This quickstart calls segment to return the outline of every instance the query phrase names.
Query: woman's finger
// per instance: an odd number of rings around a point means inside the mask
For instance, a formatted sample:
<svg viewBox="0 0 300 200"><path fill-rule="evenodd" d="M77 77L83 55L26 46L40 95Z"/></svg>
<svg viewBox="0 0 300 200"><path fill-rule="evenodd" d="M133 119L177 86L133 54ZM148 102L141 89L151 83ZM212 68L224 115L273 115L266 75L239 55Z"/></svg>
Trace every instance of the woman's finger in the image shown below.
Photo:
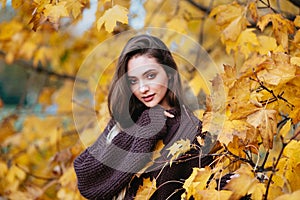
<svg viewBox="0 0 300 200"><path fill-rule="evenodd" d="M166 111L164 111L164 115L167 117L172 118L174 118L174 115Z"/></svg>

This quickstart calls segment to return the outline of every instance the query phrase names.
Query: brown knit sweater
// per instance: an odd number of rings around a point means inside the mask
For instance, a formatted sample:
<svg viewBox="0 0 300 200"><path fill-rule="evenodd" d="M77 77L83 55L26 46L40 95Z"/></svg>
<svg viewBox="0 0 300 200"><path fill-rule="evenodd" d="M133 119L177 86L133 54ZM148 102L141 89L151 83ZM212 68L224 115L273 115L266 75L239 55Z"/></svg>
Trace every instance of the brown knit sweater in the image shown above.
<svg viewBox="0 0 300 200"><path fill-rule="evenodd" d="M170 166L169 164L160 171L164 163L159 161L165 161L168 151L164 150L161 151L162 156L158 162L152 166L141 176L135 176L136 172L140 171L151 159L151 153L159 140L163 140L166 149L179 139L190 139L193 143L197 143L196 136L201 134L201 122L192 114L183 109L182 111L170 110L169 112L175 115L175 117L166 119L163 113L165 110L158 106L153 108L145 110L133 126L122 130L114 137L111 143L107 143L107 136L115 122L111 120L104 131L93 145L89 147L80 155L74 160L74 167L77 175L78 183L78 188L82 195L89 199L111 199L126 187L126 194L125 199L133 199L139 187L142 183L142 179L148 177L153 178L157 178L156 182L159 189L152 195L151 199L179 199L183 191L181 182L188 178L192 171L192 167L200 167L199 162L203 166L211 163L211 158L205 156L200 162L197 156L200 153L193 149L180 158L180 162L176 161Z"/></svg>

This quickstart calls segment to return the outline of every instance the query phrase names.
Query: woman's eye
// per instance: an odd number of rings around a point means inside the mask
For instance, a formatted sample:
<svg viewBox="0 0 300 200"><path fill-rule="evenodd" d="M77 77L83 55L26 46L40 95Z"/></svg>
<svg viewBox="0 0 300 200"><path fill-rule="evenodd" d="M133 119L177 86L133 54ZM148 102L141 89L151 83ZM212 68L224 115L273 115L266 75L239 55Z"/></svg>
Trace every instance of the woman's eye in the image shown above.
<svg viewBox="0 0 300 200"><path fill-rule="evenodd" d="M137 80L133 79L129 79L130 86L131 85L133 85L137 83Z"/></svg>
<svg viewBox="0 0 300 200"><path fill-rule="evenodd" d="M156 74L152 73L148 74L147 77L148 79L152 79L156 77Z"/></svg>

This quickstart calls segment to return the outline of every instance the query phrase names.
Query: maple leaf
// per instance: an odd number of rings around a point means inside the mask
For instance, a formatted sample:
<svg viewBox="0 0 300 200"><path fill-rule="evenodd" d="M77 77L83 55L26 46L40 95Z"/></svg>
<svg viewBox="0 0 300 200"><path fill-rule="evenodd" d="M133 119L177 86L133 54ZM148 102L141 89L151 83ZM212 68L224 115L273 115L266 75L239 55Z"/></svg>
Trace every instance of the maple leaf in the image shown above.
<svg viewBox="0 0 300 200"><path fill-rule="evenodd" d="M258 39L260 46L258 49L259 53L263 55L264 54L269 54L267 53L275 51L277 47L276 40L275 38L263 35L259 35L261 36L258 36Z"/></svg>
<svg viewBox="0 0 300 200"><path fill-rule="evenodd" d="M252 125L259 130L259 132L262 138L264 147L267 149L271 149L273 146L273 138L274 136L277 132L277 111L275 110L269 110L262 108L255 112L256 113L250 114L247 118L247 122Z"/></svg>
<svg viewBox="0 0 300 200"><path fill-rule="evenodd" d="M296 66L291 64L290 61L290 56L286 54L282 53L274 53L271 58L267 60L263 63L261 64L262 68L266 68L257 73L258 78L262 81L267 84L273 85L277 85L286 83L291 80L295 77L296 70Z"/></svg>
<svg viewBox="0 0 300 200"><path fill-rule="evenodd" d="M181 140L175 142L172 146L168 148L169 152L168 156L172 155L171 159L170 160L170 165L171 165L173 160L177 159L180 155L188 151L191 147L190 140L188 139L185 140L181 139Z"/></svg>
<svg viewBox="0 0 300 200"><path fill-rule="evenodd" d="M150 198L157 188L156 187L156 180L154 177L152 182L150 179L151 178L144 178L143 181L143 185L139 186L137 193L135 197L135 199L140 200L146 200L150 199Z"/></svg>
<svg viewBox="0 0 300 200"><path fill-rule="evenodd" d="M254 132L253 128L246 122L242 120L231 120L233 121L226 120L223 127L222 131L218 136L218 140L223 144L227 145L231 142L233 141L234 136L236 136L240 139L244 141L246 142L244 143L249 143L253 142L253 135L251 138L251 136Z"/></svg>
<svg viewBox="0 0 300 200"><path fill-rule="evenodd" d="M204 190L206 187L208 181L212 174L212 172L210 168L208 167L204 167L206 168L193 168L193 171L189 178L185 180L183 187L186 191L185 195L184 193L183 195L185 199L190 199L190 197L195 195L199 190Z"/></svg>
<svg viewBox="0 0 300 200"><path fill-rule="evenodd" d="M272 26L275 37L279 45L280 43L284 49L287 50L288 46L288 34L290 34L294 33L294 27L293 22L289 21L289 20L282 17L282 15L278 14L269 14L262 16L258 23L257 24L259 28L263 31L265 28L271 21L273 26Z"/></svg>
<svg viewBox="0 0 300 200"><path fill-rule="evenodd" d="M56 24L58 23L60 18L63 17L68 17L69 15L69 14L65 6L66 4L67 3L62 1L55 5L49 4L45 5L44 14L50 21L51 22Z"/></svg>
<svg viewBox="0 0 300 200"><path fill-rule="evenodd" d="M81 13L84 6L85 5L81 4L83 3L77 0L71 0L67 1L66 7L69 12L69 14L70 12L75 20Z"/></svg>
<svg viewBox="0 0 300 200"><path fill-rule="evenodd" d="M128 9L124 7L119 5L116 5L111 8L105 11L104 15L97 20L97 27L98 31L100 30L103 24L105 25L105 29L110 33L111 33L116 25L117 20L118 21L125 24L128 24L128 18L127 13L128 15Z"/></svg>

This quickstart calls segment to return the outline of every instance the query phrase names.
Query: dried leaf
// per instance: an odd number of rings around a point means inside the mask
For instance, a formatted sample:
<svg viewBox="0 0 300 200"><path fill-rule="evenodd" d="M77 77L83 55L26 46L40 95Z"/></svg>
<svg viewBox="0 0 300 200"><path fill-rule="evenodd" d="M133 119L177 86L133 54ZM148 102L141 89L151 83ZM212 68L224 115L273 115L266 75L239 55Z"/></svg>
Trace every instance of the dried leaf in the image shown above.
<svg viewBox="0 0 300 200"><path fill-rule="evenodd" d="M277 132L277 111L275 110L271 110L263 109L263 108L259 110L252 114L247 117L247 122L252 125L259 130L259 132L262 138L264 147L267 149L271 149L273 146L273 138L274 136Z"/></svg>

